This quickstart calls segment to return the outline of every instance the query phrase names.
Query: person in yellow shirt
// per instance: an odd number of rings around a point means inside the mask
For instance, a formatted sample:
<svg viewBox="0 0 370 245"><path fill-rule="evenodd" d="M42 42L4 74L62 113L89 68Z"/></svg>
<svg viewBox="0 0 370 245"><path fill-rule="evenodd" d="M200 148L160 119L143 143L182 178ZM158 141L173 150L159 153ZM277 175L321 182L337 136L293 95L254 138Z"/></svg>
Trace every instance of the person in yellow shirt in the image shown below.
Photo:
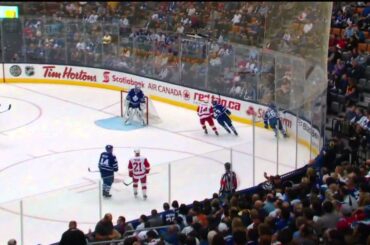
<svg viewBox="0 0 370 245"><path fill-rule="evenodd" d="M106 45L111 44L112 40L112 38L110 34L106 32L103 37L103 40L102 41L104 45Z"/></svg>

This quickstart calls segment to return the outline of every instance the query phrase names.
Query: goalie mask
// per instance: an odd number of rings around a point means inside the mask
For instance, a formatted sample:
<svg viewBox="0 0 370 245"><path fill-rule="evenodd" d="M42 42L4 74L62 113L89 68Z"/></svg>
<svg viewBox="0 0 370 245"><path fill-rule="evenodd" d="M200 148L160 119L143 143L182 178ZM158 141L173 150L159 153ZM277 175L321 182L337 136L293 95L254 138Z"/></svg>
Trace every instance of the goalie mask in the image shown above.
<svg viewBox="0 0 370 245"><path fill-rule="evenodd" d="M139 85L135 85L134 90L137 94L141 89Z"/></svg>

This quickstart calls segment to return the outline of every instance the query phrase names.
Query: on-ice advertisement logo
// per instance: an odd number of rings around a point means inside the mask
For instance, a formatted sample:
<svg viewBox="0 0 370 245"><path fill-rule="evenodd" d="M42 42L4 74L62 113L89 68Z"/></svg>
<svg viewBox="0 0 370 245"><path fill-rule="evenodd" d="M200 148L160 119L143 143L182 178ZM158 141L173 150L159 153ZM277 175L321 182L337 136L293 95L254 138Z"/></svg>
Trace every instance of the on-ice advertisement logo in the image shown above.
<svg viewBox="0 0 370 245"><path fill-rule="evenodd" d="M25 74L28 76L33 76L35 72L34 71L34 67L32 66L26 66L25 69Z"/></svg>
<svg viewBox="0 0 370 245"><path fill-rule="evenodd" d="M17 65L14 65L10 67L9 70L10 74L15 77L17 77L21 75L22 71L21 67Z"/></svg>

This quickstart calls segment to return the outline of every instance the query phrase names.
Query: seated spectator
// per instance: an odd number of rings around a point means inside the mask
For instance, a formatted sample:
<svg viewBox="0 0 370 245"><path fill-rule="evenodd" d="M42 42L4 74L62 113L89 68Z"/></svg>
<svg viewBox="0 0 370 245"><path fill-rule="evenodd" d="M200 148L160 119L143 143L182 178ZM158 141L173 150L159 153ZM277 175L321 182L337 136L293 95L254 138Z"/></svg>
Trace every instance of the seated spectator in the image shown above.
<svg viewBox="0 0 370 245"><path fill-rule="evenodd" d="M164 212L162 214L162 221L164 225L174 224L173 223L176 218L176 213L172 210L170 210L170 207L168 203L164 203L163 206Z"/></svg>
<svg viewBox="0 0 370 245"><path fill-rule="evenodd" d="M75 221L70 221L69 224L69 229L63 233L61 239L59 243L61 245L84 245L86 244L86 240L85 236L83 232L77 228L77 222Z"/></svg>
<svg viewBox="0 0 370 245"><path fill-rule="evenodd" d="M352 67L351 71L349 72L349 76L357 80L363 77L364 73L364 68L356 61L358 60L353 59L351 63L351 67Z"/></svg>
<svg viewBox="0 0 370 245"><path fill-rule="evenodd" d="M336 227L336 223L339 221L340 217L334 210L334 207L331 201L325 201L322 205L322 206L324 213L315 223L316 229L318 233L319 234L323 234L323 232L327 229Z"/></svg>
<svg viewBox="0 0 370 245"><path fill-rule="evenodd" d="M150 227L150 225L148 221L148 217L145 215L141 215L139 219L140 224L136 227L136 230L139 230Z"/></svg>
<svg viewBox="0 0 370 245"><path fill-rule="evenodd" d="M108 45L111 44L112 40L112 39L111 35L107 32L106 31L103 37L102 42L104 45Z"/></svg>
<svg viewBox="0 0 370 245"><path fill-rule="evenodd" d="M358 95L357 91L357 87L354 79L353 78L349 78L348 85L346 89L346 91L345 95L346 99L357 99Z"/></svg>
<svg viewBox="0 0 370 245"><path fill-rule="evenodd" d="M117 223L114 227L114 229L118 231L122 236L128 231L130 231L134 230L133 226L129 223L126 223L126 220L124 216L119 216L117 220Z"/></svg>
<svg viewBox="0 0 370 245"><path fill-rule="evenodd" d="M163 224L163 222L161 217L158 213L156 209L153 209L151 212L151 216L148 221L150 225L150 227L155 227L164 225Z"/></svg>
<svg viewBox="0 0 370 245"><path fill-rule="evenodd" d="M348 39L354 36L355 34L355 29L354 29L352 24L350 24L345 28L343 36Z"/></svg>
<svg viewBox="0 0 370 245"><path fill-rule="evenodd" d="M108 213L104 215L103 219L98 222L95 228L94 235L95 233L95 239L98 241L102 241L109 240L118 239L122 236L121 235L118 231L114 229L112 221L112 215L109 213Z"/></svg>

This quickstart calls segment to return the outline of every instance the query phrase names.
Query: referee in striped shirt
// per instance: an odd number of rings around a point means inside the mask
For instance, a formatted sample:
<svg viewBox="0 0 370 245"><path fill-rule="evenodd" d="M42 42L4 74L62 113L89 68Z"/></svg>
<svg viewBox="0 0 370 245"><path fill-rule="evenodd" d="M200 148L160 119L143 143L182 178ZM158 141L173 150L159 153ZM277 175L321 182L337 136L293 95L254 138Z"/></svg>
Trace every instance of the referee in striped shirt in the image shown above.
<svg viewBox="0 0 370 245"><path fill-rule="evenodd" d="M225 166L225 170L226 172L222 175L220 183L220 191L219 191L221 199L225 201L229 199L235 192L237 188L237 180L235 172L231 170L231 163L227 162L223 165Z"/></svg>

